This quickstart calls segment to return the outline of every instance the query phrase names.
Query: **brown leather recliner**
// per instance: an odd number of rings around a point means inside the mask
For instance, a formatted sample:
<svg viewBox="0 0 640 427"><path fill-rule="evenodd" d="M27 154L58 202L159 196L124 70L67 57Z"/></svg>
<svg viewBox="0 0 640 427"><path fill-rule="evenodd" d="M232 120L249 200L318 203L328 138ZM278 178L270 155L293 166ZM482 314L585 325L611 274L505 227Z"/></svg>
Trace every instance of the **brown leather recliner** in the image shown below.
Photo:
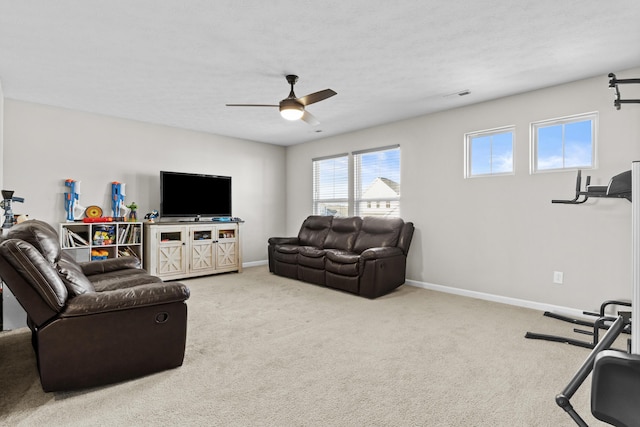
<svg viewBox="0 0 640 427"><path fill-rule="evenodd" d="M407 255L414 231L414 225L399 218L310 216L303 223L297 237L273 237L268 240L269 270L275 274L357 294L369 298L376 298L390 292L405 282Z"/></svg>
<svg viewBox="0 0 640 427"><path fill-rule="evenodd" d="M136 257L124 257L78 264L61 250L57 234L51 226L41 221L31 220L8 229L0 244L0 277L11 290L27 314L27 323L32 331L32 342L35 352L42 386L45 391L69 390L103 385L141 376L182 365L185 349L187 317L186 301L189 296L189 289L181 283L164 283L158 278L147 274Z"/></svg>

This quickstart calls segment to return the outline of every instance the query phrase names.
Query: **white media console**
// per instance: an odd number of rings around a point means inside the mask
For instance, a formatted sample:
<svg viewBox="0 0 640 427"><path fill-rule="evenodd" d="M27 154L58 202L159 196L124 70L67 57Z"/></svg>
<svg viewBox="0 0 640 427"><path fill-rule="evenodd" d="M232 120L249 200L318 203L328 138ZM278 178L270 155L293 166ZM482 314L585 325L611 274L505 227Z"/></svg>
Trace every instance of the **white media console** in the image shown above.
<svg viewBox="0 0 640 427"><path fill-rule="evenodd" d="M157 276L165 280L170 280L236 271L241 272L242 266L241 248L239 230L239 222L233 221L203 221L201 222L160 222L144 224L144 268L152 275Z"/></svg>

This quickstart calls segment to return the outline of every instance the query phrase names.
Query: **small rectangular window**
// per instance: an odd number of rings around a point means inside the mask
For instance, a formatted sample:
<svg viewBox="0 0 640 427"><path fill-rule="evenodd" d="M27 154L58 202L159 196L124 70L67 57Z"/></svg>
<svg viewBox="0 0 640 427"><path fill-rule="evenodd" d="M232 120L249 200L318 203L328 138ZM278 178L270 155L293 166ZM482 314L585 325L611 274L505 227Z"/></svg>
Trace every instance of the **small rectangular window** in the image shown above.
<svg viewBox="0 0 640 427"><path fill-rule="evenodd" d="M531 169L532 173L544 171L575 169L591 169L596 167L596 145L597 113L589 113L531 123Z"/></svg>
<svg viewBox="0 0 640 427"><path fill-rule="evenodd" d="M514 144L514 126L482 131L474 132L465 134L465 178L483 176L513 174L514 172L513 160Z"/></svg>

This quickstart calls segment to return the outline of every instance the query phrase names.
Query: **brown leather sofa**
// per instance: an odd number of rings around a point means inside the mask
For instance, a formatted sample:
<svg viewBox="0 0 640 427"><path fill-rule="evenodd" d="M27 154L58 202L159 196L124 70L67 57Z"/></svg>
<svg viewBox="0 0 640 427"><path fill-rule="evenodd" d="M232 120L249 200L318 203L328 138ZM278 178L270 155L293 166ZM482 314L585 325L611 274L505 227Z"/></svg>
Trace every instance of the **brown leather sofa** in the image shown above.
<svg viewBox="0 0 640 427"><path fill-rule="evenodd" d="M56 231L49 224L31 219L7 230L0 243L0 276L27 313L27 323L32 331L32 339L42 386L45 391L69 390L103 385L141 376L182 365L185 349L187 314L186 300L189 296L189 289L181 283L164 283L158 278L147 274L136 257L124 257L78 264L61 250Z"/></svg>
<svg viewBox="0 0 640 427"><path fill-rule="evenodd" d="M414 230L413 222L404 222L401 218L309 216L303 223L297 237L273 237L268 240L269 270L275 274L349 292L369 298L376 298L388 293L405 282L406 259Z"/></svg>

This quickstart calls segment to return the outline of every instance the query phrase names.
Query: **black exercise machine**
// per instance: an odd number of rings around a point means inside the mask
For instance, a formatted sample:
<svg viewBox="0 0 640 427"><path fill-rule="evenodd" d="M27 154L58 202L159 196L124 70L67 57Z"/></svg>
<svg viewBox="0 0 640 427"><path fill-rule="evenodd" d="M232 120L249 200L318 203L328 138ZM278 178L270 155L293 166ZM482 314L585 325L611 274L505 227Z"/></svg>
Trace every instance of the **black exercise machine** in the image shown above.
<svg viewBox="0 0 640 427"><path fill-rule="evenodd" d="M616 94L616 98L614 101L614 105L619 111L622 103L640 103L640 99L621 99L620 91L618 85L623 84L640 84L640 78L624 79L618 79L614 73L611 73L607 76L610 78L609 83L609 87L615 89Z"/></svg>
<svg viewBox="0 0 640 427"><path fill-rule="evenodd" d="M594 322L568 317L545 311L545 316L591 328L587 331L575 328L574 332L593 336L591 341L527 332L524 337L565 343L592 349L589 355L569 383L556 398L556 403L565 410L578 426L589 427L586 423L571 405L570 399L593 371L591 385L591 411L595 418L618 427L640 427L640 407L637 402L640 397L640 354L631 354L636 342L632 347L632 339L627 339L627 351L612 350L611 346L622 333L632 334L632 311L619 311L616 317L607 316L607 309L611 306L629 307L636 311L631 302L611 300L603 302L598 313L584 311L583 314L598 317ZM612 178L607 186L590 186L590 176L586 180L585 190L581 186L581 172L578 171L575 197L570 200L552 200L552 203L575 204L582 204L592 197L600 197L623 198L632 203L632 185L640 174L639 162L634 162L632 170L621 173ZM640 214L636 203L632 208L632 216ZM607 330L602 339L598 338L600 329ZM634 233L638 233L640 228L634 224ZM634 247L634 256L638 256L638 250ZM638 297L634 288L634 300ZM634 274L638 271L634 265Z"/></svg>
<svg viewBox="0 0 640 427"><path fill-rule="evenodd" d="M631 171L614 176L608 186L591 186L588 176L585 191L582 192L579 171L576 186L576 194L574 200L554 200L553 203L580 204L586 202L589 197L614 197L625 198L632 203L632 216L633 302L629 304L618 301L607 301L601 306L598 320L593 323L593 340L590 344L592 350L587 358L562 392L556 396L556 403L565 410L578 426L587 427L586 422L576 413L569 400L593 371L591 386L591 412L597 419L618 427L640 427L640 346L640 328L632 326L632 319L640 317L640 162L634 160ZM640 84L640 79L617 79L614 73L609 73L609 87L615 89L616 95L614 106L619 110L622 103L640 103L640 99L621 99L618 84ZM631 333L632 337L627 340L627 352L609 349L623 332ZM605 316L606 307L611 304L631 307L631 312L621 311L615 319ZM601 340L598 339L598 331L603 328L608 330ZM548 337L540 339L548 339L580 345L566 340L552 339ZM561 318L570 322L570 318Z"/></svg>
<svg viewBox="0 0 640 427"><path fill-rule="evenodd" d="M578 426L589 427L573 407L569 401L591 373L591 411L594 417L617 427L640 427L640 337L638 329L633 330L632 338L627 340L627 351L610 349L621 333L632 334L632 317L639 317L638 299L640 298L640 208L637 201L632 206L632 219L634 271L633 283L634 287L633 303L613 300L603 302L598 313L582 312L586 315L598 317L594 322L564 316L545 311L545 316L591 328L587 331L575 328L574 332L592 336L591 341L527 332L524 337L565 343L592 349L589 355L565 388L556 397L556 402L573 420ZM581 184L581 171L578 171L575 198L568 200L552 200L552 203L575 204L582 204L592 197L623 198L633 203L632 189L636 184L635 197L640 201L640 162L634 162L631 170L618 174L612 178L607 186L592 186L588 175L584 191ZM607 309L611 306L631 307L631 311L619 311L616 317L608 316ZM599 333L601 329L608 330L600 340Z"/></svg>
<svg viewBox="0 0 640 427"><path fill-rule="evenodd" d="M547 311L544 316L591 328L591 330L574 329L574 332L594 337L590 342L565 337L529 332L525 333L526 338L560 342L592 349L597 345L599 329L607 329L613 320L606 317L606 310L608 306L619 305L631 307L631 303L620 301L606 301L601 305L599 313L583 311L585 315L597 317L599 319L592 322L585 320L572 318ZM632 202L632 170L620 173L611 178L608 185L590 185L591 176L587 176L584 190L582 189L581 170L577 171L575 197L572 199L554 199L551 203L562 204L583 204L590 198L622 198ZM630 333L630 326L623 332Z"/></svg>
<svg viewBox="0 0 640 427"><path fill-rule="evenodd" d="M581 170L578 170L577 174L575 198L568 200L552 200L552 203L571 204L581 204L586 202L590 197L609 198L624 198L631 202L632 198L631 194L632 188L631 181L632 175L631 170L623 172L611 178L609 184L605 186L590 185L591 176L587 176L586 181L585 190L582 192L581 181Z"/></svg>
<svg viewBox="0 0 640 427"><path fill-rule="evenodd" d="M587 335L592 337L591 341L585 341L567 337L529 332L525 333L525 338L542 340L565 343L590 349L593 349L599 342L600 330L608 330L616 318L607 315L607 309L611 306L620 306L631 307L631 303L626 301L609 300L602 303L598 313L595 312L583 311L586 316L593 316L597 318L592 322L586 320L573 318L547 311L542 315L577 325L590 328L589 330L574 328L573 331L579 334ZM623 333L630 334L630 323L627 323L621 332ZM617 315L622 315L630 317L630 311L619 311ZM627 351L630 351L630 341L627 342Z"/></svg>

